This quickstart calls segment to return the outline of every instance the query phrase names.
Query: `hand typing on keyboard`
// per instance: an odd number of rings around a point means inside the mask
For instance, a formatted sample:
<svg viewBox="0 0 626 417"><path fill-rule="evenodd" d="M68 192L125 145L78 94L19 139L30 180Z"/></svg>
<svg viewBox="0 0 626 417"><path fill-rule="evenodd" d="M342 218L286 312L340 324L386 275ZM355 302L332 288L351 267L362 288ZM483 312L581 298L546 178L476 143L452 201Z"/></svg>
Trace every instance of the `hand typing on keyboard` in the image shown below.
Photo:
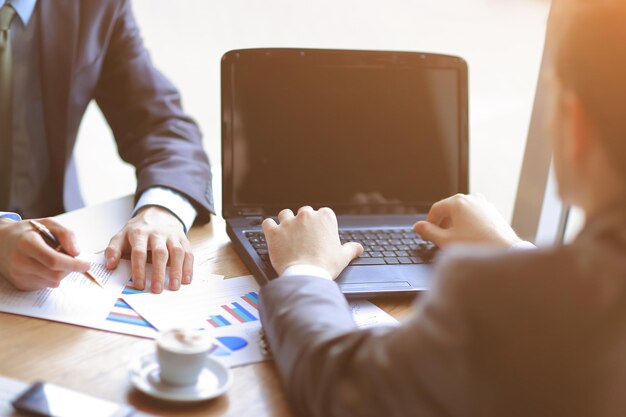
<svg viewBox="0 0 626 417"><path fill-rule="evenodd" d="M435 246L431 243L424 240L410 228L404 228L402 229L384 229L380 230L376 229L358 230L352 229L340 231L340 237L342 242L354 241L361 244L364 248L364 250L360 257L352 261L350 265L374 265L397 264L421 264L431 262L436 251Z"/></svg>
<svg viewBox="0 0 626 417"><path fill-rule="evenodd" d="M437 246L442 247L455 243L475 243L502 247L507 249L522 241L511 227L498 211L494 205L490 203L481 195L463 195L459 194L433 204L426 221L417 222L414 227L415 231L425 238L434 242Z"/></svg>
<svg viewBox="0 0 626 417"><path fill-rule="evenodd" d="M293 265L310 265L322 268L335 279L349 263L363 252L363 248L359 243L351 242L342 243L339 237L337 219L333 211L327 207L316 211L307 206L300 209L296 215L289 209L281 211L278 216L279 225L272 219L266 219L262 224L271 262L279 277L289 267Z"/></svg>

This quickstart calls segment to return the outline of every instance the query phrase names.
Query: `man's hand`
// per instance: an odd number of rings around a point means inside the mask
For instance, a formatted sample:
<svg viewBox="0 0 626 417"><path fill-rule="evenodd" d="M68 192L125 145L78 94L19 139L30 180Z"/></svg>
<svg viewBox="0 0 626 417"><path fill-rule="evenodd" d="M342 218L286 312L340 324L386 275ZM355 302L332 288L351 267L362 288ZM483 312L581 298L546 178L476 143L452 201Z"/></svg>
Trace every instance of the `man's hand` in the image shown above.
<svg viewBox="0 0 626 417"><path fill-rule="evenodd" d="M509 248L514 244L522 241L496 209L494 205L490 203L481 195L465 195L459 194L436 203L432 206L426 221L417 222L414 226L414 230L426 240L431 241L441 248L453 243L480 243Z"/></svg>
<svg viewBox="0 0 626 417"><path fill-rule="evenodd" d="M189 242L184 232L183 226L176 216L167 210L159 207L151 206L140 210L127 224L121 231L112 238L105 252L106 264L107 268L112 269L116 268L121 258L122 254L130 252L131 256L132 275L135 288L144 290L146 279L147 250L151 249L153 270L151 287L152 293L159 293L163 291L168 261L170 266L170 280L169 289L178 291L181 283L190 284L193 274L193 256Z"/></svg>
<svg viewBox="0 0 626 417"><path fill-rule="evenodd" d="M363 249L360 244L352 242L342 245L339 238L337 218L332 210L328 208L321 208L318 212L307 206L299 209L296 217L290 209L282 210L278 215L279 225L272 219L266 219L262 225L269 251L271 262L279 276L289 267L295 265L310 265L322 268L328 272L335 279L351 261L362 253Z"/></svg>
<svg viewBox="0 0 626 417"><path fill-rule="evenodd" d="M25 291L32 291L50 287L55 288L59 286L62 279L72 272L87 272L90 268L90 263L72 258L80 254L74 234L51 219L39 219L38 221L46 226L57 238L65 250L70 256L55 251L46 244L42 238L27 221L16 222L5 220L0 221L0 274L8 280L15 288Z"/></svg>

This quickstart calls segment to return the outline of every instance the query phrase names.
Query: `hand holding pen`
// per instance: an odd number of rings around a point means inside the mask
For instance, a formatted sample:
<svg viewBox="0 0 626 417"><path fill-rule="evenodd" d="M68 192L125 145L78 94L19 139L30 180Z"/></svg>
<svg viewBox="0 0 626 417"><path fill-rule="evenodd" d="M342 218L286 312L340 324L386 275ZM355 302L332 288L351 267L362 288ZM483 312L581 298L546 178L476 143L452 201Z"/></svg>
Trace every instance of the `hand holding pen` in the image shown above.
<svg viewBox="0 0 626 417"><path fill-rule="evenodd" d="M38 232L45 242L50 247L57 252L70 256L57 239L50 231L46 226L34 220L29 220L29 222L33 228ZM87 271L82 273L90 280L96 284L103 289L103 287L98 280L91 272Z"/></svg>
<svg viewBox="0 0 626 417"><path fill-rule="evenodd" d="M79 252L74 234L69 230L51 219L42 219L37 221L46 227L57 240L67 254L60 253L50 247L28 221L17 222L6 220L0 220L0 270L0 275L20 290L29 291L45 288L57 288L64 277L74 272L83 273L88 272L91 266L89 262L74 258Z"/></svg>

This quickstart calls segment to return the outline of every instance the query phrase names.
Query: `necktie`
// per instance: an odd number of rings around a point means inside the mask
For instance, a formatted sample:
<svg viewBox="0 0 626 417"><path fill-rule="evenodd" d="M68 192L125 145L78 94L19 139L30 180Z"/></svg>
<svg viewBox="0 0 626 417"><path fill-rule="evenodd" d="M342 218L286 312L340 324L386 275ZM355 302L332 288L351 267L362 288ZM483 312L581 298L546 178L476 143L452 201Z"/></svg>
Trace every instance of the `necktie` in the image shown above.
<svg viewBox="0 0 626 417"><path fill-rule="evenodd" d="M0 9L0 211L8 209L11 188L12 158L13 154L12 137L13 130L12 123L12 64L11 49L9 35L9 27L16 14L15 10L9 3L5 3Z"/></svg>

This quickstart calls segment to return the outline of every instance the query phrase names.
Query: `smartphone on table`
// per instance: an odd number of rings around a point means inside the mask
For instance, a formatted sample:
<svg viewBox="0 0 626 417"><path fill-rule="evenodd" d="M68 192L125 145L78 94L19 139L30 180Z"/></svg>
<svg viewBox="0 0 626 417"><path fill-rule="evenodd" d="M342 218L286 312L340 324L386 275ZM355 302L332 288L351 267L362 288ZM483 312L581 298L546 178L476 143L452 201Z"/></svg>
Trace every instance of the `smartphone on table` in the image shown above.
<svg viewBox="0 0 626 417"><path fill-rule="evenodd" d="M145 417L151 416L140 412L132 407L97 398L55 385L40 382L36 382L14 400L12 404L15 409L30 416L51 417Z"/></svg>

